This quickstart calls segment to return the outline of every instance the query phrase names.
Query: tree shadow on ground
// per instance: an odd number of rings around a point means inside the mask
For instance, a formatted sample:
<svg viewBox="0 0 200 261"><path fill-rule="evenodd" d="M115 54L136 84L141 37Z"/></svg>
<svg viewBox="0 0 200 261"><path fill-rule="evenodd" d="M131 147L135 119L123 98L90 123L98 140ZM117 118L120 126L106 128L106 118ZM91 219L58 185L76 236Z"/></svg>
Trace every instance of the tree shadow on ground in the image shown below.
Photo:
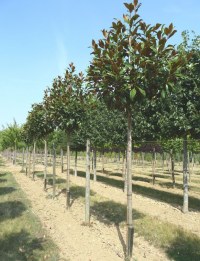
<svg viewBox="0 0 200 261"><path fill-rule="evenodd" d="M18 201L8 201L4 202L1 202L0 205L0 222L4 221L8 219L12 219L18 217L27 209L25 205L22 202Z"/></svg>
<svg viewBox="0 0 200 261"><path fill-rule="evenodd" d="M97 170L97 172L102 173L103 171L103 174L108 175L108 176L112 174L114 172L106 170L105 169L103 170Z"/></svg>
<svg viewBox="0 0 200 261"><path fill-rule="evenodd" d="M17 163L16 161L17 165L22 166L24 164L21 162L17 161Z"/></svg>
<svg viewBox="0 0 200 261"><path fill-rule="evenodd" d="M126 246L125 241L120 229L120 223L124 223L126 220L126 216L127 208L124 204L113 202L115 201L107 200L109 201L98 202L94 202L91 207L91 213L101 222L102 222L107 225L111 225L114 224L117 231L118 237L123 249L124 255L126 254ZM134 209L133 212L133 219L134 221L143 217L145 215L139 212Z"/></svg>
<svg viewBox="0 0 200 261"><path fill-rule="evenodd" d="M11 193L17 190L13 187L0 187L0 196L3 195Z"/></svg>
<svg viewBox="0 0 200 261"><path fill-rule="evenodd" d="M178 170L173 171L175 172L174 175L179 176L184 172L181 170L180 171ZM165 175L169 174L170 176L171 172L172 171L167 170L164 170L163 175Z"/></svg>
<svg viewBox="0 0 200 261"><path fill-rule="evenodd" d="M44 175L44 171L35 171L35 173L34 171L35 175L41 175L39 174Z"/></svg>
<svg viewBox="0 0 200 261"><path fill-rule="evenodd" d="M57 178L57 175L56 178L56 184L66 184L66 179L61 178ZM53 179L52 178L48 180L48 184L51 185L53 185Z"/></svg>
<svg viewBox="0 0 200 261"><path fill-rule="evenodd" d="M23 230L21 232L17 233L13 233L6 235L5 235L3 239L0 239L0 260L3 261L38 261L38 257L35 253L35 251L39 251L43 250L43 246L42 245L45 239L41 238L32 238L32 236L27 232Z"/></svg>
<svg viewBox="0 0 200 261"><path fill-rule="evenodd" d="M119 224L115 224L116 229L117 231L118 237L122 246L123 250L124 256L126 256L126 244L123 236L121 232Z"/></svg>
<svg viewBox="0 0 200 261"><path fill-rule="evenodd" d="M106 200L108 201L97 202L95 201L91 206L91 212L99 221L104 223L108 225L112 224L116 224L118 225L121 223L126 221L126 217L127 207L124 205L120 203L115 202L111 200ZM135 210L133 212L133 219L135 220L143 217L144 215L141 213Z"/></svg>
<svg viewBox="0 0 200 261"><path fill-rule="evenodd" d="M1 179L0 177L0 183L3 183L7 182L7 179Z"/></svg>
<svg viewBox="0 0 200 261"><path fill-rule="evenodd" d="M183 200L183 199L182 195L180 195L164 191L159 190L155 187L148 187L137 184L133 184L133 193L139 194L146 197L153 199L158 201L167 203L175 207L182 206ZM98 175L97 178L98 181L108 185L122 189L124 188L124 182L121 180L111 179L113 178ZM190 196L189 197L189 207L194 210L199 211L200 211L200 200L197 198ZM85 173L80 171L79 170L78 175L78 176L83 177L85 177ZM93 175L91 175L89 179L93 179Z"/></svg>
<svg viewBox="0 0 200 261"><path fill-rule="evenodd" d="M49 185L53 185L53 174L49 173L46 177L47 177L47 184ZM55 177L56 179L56 184L64 184L66 183L66 179L61 178L56 175ZM36 174L37 177L41 179L44 179L44 173L42 172L40 172Z"/></svg>
<svg viewBox="0 0 200 261"><path fill-rule="evenodd" d="M177 235L173 241L167 249L166 252L170 259L177 261L199 261L200 259L200 238L196 236L192 235L192 236L186 234L182 231L180 229Z"/></svg>
<svg viewBox="0 0 200 261"><path fill-rule="evenodd" d="M171 173L168 173L168 175L166 174L162 174L156 173L155 176L156 178L165 179L171 179ZM152 173L150 174L149 174L146 176L152 177Z"/></svg>
<svg viewBox="0 0 200 261"><path fill-rule="evenodd" d="M115 177L121 177L122 179L122 173L116 173L118 172L114 173L112 172L108 175L111 176L115 176L113 177L117 176Z"/></svg>
<svg viewBox="0 0 200 261"><path fill-rule="evenodd" d="M70 174L73 174L74 170L72 169L70 169ZM67 169L62 169L64 170L62 171L66 173L67 171Z"/></svg>
<svg viewBox="0 0 200 261"><path fill-rule="evenodd" d="M146 197L151 198L155 200L167 203L175 207L182 206L183 200L183 196L165 191L158 190L155 188L151 187L147 187L136 184L134 184L133 187L133 193L136 193ZM199 211L200 211L200 201L199 199L192 196L189 196L189 207L194 210Z"/></svg>
<svg viewBox="0 0 200 261"><path fill-rule="evenodd" d="M156 184L160 184L158 185L164 188L173 188L173 186L172 182L156 182ZM200 188L196 186L191 186L190 184L189 189L189 191L199 191L200 193ZM178 183L175 183L175 188L181 190L183 190L183 185Z"/></svg>
<svg viewBox="0 0 200 261"><path fill-rule="evenodd" d="M133 180L135 181L139 181L149 183L153 180L151 178L138 176L133 176Z"/></svg>
<svg viewBox="0 0 200 261"><path fill-rule="evenodd" d="M4 177L7 176L7 173L0 173L0 177Z"/></svg>
<svg viewBox="0 0 200 261"><path fill-rule="evenodd" d="M173 183L171 182L160 182L156 181L158 182L155 181L155 183L164 188L173 188ZM175 183L175 188L178 189L182 190L183 189L183 185L181 184ZM192 188L190 185L190 190Z"/></svg>
<svg viewBox="0 0 200 261"><path fill-rule="evenodd" d="M70 208L76 200L80 198L85 198L85 188L81 186L78 186L74 185L76 186L71 186L70 189ZM62 189L57 195L58 196L61 194L66 194L66 188ZM94 191L90 190L90 196L94 196L96 193Z"/></svg>

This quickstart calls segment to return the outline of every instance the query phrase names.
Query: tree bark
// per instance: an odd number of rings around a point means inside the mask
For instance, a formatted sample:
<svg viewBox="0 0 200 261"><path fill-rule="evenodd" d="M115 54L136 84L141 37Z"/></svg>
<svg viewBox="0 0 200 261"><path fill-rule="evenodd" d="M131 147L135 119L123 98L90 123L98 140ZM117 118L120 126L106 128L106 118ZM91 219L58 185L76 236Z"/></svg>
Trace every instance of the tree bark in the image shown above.
<svg viewBox="0 0 200 261"><path fill-rule="evenodd" d="M120 160L120 155L121 157L120 152L119 150L118 155L117 161L118 163L118 171L120 174L120 163L121 165Z"/></svg>
<svg viewBox="0 0 200 261"><path fill-rule="evenodd" d="M31 168L31 150L29 147L29 153L28 166L28 175L30 178Z"/></svg>
<svg viewBox="0 0 200 261"><path fill-rule="evenodd" d="M25 151L23 147L22 156L22 167L21 172L24 172L24 163L25 155Z"/></svg>
<svg viewBox="0 0 200 261"><path fill-rule="evenodd" d="M93 171L94 177L93 178L95 182L97 180L96 169L96 149L94 149L93 152Z"/></svg>
<svg viewBox="0 0 200 261"><path fill-rule="evenodd" d="M162 156L162 171L164 174L164 167L165 161L164 163L165 159L165 155L163 151Z"/></svg>
<svg viewBox="0 0 200 261"><path fill-rule="evenodd" d="M188 161L187 144L187 135L185 135L183 141L183 207L182 209L183 213L187 213L188 211Z"/></svg>
<svg viewBox="0 0 200 261"><path fill-rule="evenodd" d="M88 224L90 223L90 141L91 140L87 139L86 148L86 182L85 199L85 223Z"/></svg>
<svg viewBox="0 0 200 261"><path fill-rule="evenodd" d="M25 169L26 177L28 174L28 157L29 153L29 149L27 146L26 151L26 158Z"/></svg>
<svg viewBox="0 0 200 261"><path fill-rule="evenodd" d="M124 168L123 172L124 178L123 176L124 180L124 192L127 193L127 153L125 150L124 155L123 170Z"/></svg>
<svg viewBox="0 0 200 261"><path fill-rule="evenodd" d="M191 178L190 176L191 174L190 161L190 152L188 151L187 155L188 153L188 177L189 175L188 179L189 177L189 183Z"/></svg>
<svg viewBox="0 0 200 261"><path fill-rule="evenodd" d="M63 173L63 149L61 149L61 173Z"/></svg>
<svg viewBox="0 0 200 261"><path fill-rule="evenodd" d="M152 164L152 181L154 186L155 182L155 169L156 157L155 148L153 148L153 150L152 157L153 155L152 159L153 157Z"/></svg>
<svg viewBox="0 0 200 261"><path fill-rule="evenodd" d="M67 149L67 170L66 185L66 206L68 210L70 207L70 141L69 136L68 134Z"/></svg>
<svg viewBox="0 0 200 261"><path fill-rule="evenodd" d="M13 165L17 164L16 163L16 142L15 142L13 156Z"/></svg>
<svg viewBox="0 0 200 261"><path fill-rule="evenodd" d="M122 177L124 180L125 176L125 170L126 164L125 166L126 162L125 164L126 159L125 161L126 157L126 152L124 151L122 158Z"/></svg>
<svg viewBox="0 0 200 261"><path fill-rule="evenodd" d="M192 158L191 161L192 159L191 164L191 168L189 177L189 181L190 183L193 175L194 169L194 161L195 163L194 158L194 154L192 150L191 155Z"/></svg>
<svg viewBox="0 0 200 261"><path fill-rule="evenodd" d="M47 154L48 153L47 148L47 142L45 138L44 143L45 143L44 154L44 190L46 190L47 184L47 167L48 163Z"/></svg>
<svg viewBox="0 0 200 261"><path fill-rule="evenodd" d="M174 170L175 166L174 157L173 150L170 151L171 164L171 168L172 182L173 188L175 188L175 175Z"/></svg>
<svg viewBox="0 0 200 261"><path fill-rule="evenodd" d="M77 154L78 154L76 149L75 154L75 163L74 174L77 178Z"/></svg>
<svg viewBox="0 0 200 261"><path fill-rule="evenodd" d="M36 142L34 142L33 152L33 156L32 169L32 177L34 181L35 175L35 156L36 146Z"/></svg>
<svg viewBox="0 0 200 261"><path fill-rule="evenodd" d="M53 146L53 200L55 197L56 189L55 184L56 186L56 152L54 144Z"/></svg>
<svg viewBox="0 0 200 261"><path fill-rule="evenodd" d="M104 174L104 149L102 152L102 174Z"/></svg>
<svg viewBox="0 0 200 261"><path fill-rule="evenodd" d="M141 152L142 162L142 168L144 168L144 152Z"/></svg>
<svg viewBox="0 0 200 261"><path fill-rule="evenodd" d="M132 163L131 165L132 157L132 124L131 111L129 108L128 113L128 121L127 140L127 231L126 250L126 257L130 260L132 256L133 244L133 238L134 232L132 214Z"/></svg>

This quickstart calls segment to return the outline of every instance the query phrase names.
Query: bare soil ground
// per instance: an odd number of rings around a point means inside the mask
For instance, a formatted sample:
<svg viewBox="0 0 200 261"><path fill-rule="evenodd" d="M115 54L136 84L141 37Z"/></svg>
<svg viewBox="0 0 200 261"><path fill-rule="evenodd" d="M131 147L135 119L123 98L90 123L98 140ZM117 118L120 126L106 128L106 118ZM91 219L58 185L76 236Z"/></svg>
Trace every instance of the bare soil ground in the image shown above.
<svg viewBox="0 0 200 261"><path fill-rule="evenodd" d="M28 177L24 173L20 173L21 167L12 165L7 162L6 169L14 173L16 180L27 195L32 204L32 210L40 219L54 241L60 249L61 255L64 258L75 261L111 261L124 260L125 242L126 228L118 227L114 224L108 224L102 222L93 215L91 217L91 226L84 226L84 202L78 199L74 201L72 206L69 211L65 209L66 202L65 195L61 193L54 200L50 198L51 192L51 188L49 188L49 194L43 190L43 182L39 178L34 181ZM185 229L200 237L200 212L195 209L186 214L181 213L179 206L170 204L148 197L142 195L133 193L133 208L143 213ZM145 260L152 261L159 261L172 260L165 253L163 249L156 248L142 238L138 236L136 230L134 242L134 260L141 261ZM122 189L107 184L102 182L98 182L91 181L91 189L102 196L119 203L126 204L126 196ZM182 190L163 187L157 184L153 186L158 190L177 195L182 195ZM84 177L76 177L71 174L71 183L82 186L86 185ZM139 180L136 184L151 189L153 185L147 182L143 182ZM193 197L200 199L200 192L190 192ZM57 175L65 179L65 174L61 173L59 166L57 169ZM37 171L42 171L44 166L38 165L36 168ZM84 171L84 163L79 166L79 170ZM107 168L110 172L113 167L111 163ZM98 172L99 177L105 177L105 174ZM111 177L117 180L122 180L117 176ZM140 167L134 171L142 172ZM181 183L179 179L177 184Z"/></svg>

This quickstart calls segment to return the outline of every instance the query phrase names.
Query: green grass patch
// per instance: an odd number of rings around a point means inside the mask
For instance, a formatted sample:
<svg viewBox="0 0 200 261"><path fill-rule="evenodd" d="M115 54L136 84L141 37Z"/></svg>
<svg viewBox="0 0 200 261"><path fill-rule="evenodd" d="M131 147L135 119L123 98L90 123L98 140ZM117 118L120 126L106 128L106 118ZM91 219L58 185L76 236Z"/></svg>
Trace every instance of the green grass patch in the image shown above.
<svg viewBox="0 0 200 261"><path fill-rule="evenodd" d="M30 203L23 192L18 185L13 177L12 173L7 172L0 170L0 224L1 228L0 233L0 261L37 261L41 260L54 261L59 261L59 251L55 244L52 242L43 228L39 220L31 210L31 206Z"/></svg>

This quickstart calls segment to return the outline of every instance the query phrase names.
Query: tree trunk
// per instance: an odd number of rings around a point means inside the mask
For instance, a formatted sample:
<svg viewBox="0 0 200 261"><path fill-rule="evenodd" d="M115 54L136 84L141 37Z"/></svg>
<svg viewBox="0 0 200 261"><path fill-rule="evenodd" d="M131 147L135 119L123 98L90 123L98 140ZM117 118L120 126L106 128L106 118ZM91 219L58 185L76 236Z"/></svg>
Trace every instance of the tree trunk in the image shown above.
<svg viewBox="0 0 200 261"><path fill-rule="evenodd" d="M174 170L175 164L174 159L173 150L170 151L171 164L171 168L172 182L173 188L175 188L175 175Z"/></svg>
<svg viewBox="0 0 200 261"><path fill-rule="evenodd" d="M120 156L120 150L118 153L118 171L120 174L120 158L121 154Z"/></svg>
<svg viewBox="0 0 200 261"><path fill-rule="evenodd" d="M9 151L9 159L8 159L11 163L12 161L12 153L13 152Z"/></svg>
<svg viewBox="0 0 200 261"><path fill-rule="evenodd" d="M53 200L55 198L55 194L56 190L55 186L56 184L56 152L54 144L53 147Z"/></svg>
<svg viewBox="0 0 200 261"><path fill-rule="evenodd" d="M75 163L74 174L77 178L77 154L78 154L76 149L75 154Z"/></svg>
<svg viewBox="0 0 200 261"><path fill-rule="evenodd" d="M29 147L29 153L28 166L28 175L30 178L31 168L31 150Z"/></svg>
<svg viewBox="0 0 200 261"><path fill-rule="evenodd" d="M183 145L183 210L182 208L183 213L187 213L188 211L188 171L187 167L188 163L187 144L187 135L184 136Z"/></svg>
<svg viewBox="0 0 200 261"><path fill-rule="evenodd" d="M117 152L115 152L114 158L113 162L117 162Z"/></svg>
<svg viewBox="0 0 200 261"><path fill-rule="evenodd" d="M102 174L104 174L104 151L103 149L102 156Z"/></svg>
<svg viewBox="0 0 200 261"><path fill-rule="evenodd" d="M16 163L16 141L15 143L13 155L13 165L17 164Z"/></svg>
<svg viewBox="0 0 200 261"><path fill-rule="evenodd" d="M162 156L162 171L164 174L164 167L165 155L163 151Z"/></svg>
<svg viewBox="0 0 200 261"><path fill-rule="evenodd" d="M189 182L191 182L191 180L194 170L194 154L195 153L191 152L191 158L192 156L191 163L191 168L189 178Z"/></svg>
<svg viewBox="0 0 200 261"><path fill-rule="evenodd" d="M142 168L144 168L144 152L141 153L142 159Z"/></svg>
<svg viewBox="0 0 200 261"><path fill-rule="evenodd" d="M152 159L152 178L153 186L155 183L155 171L156 157L155 148L153 148Z"/></svg>
<svg viewBox="0 0 200 261"><path fill-rule="evenodd" d="M123 166L124 172L123 170L124 174L123 172L124 178L124 192L127 193L127 153L125 150L124 155L124 159Z"/></svg>
<svg viewBox="0 0 200 261"><path fill-rule="evenodd" d="M85 199L85 223L88 224L90 223L90 141L91 140L87 139L86 148L86 182Z"/></svg>
<svg viewBox="0 0 200 261"><path fill-rule="evenodd" d="M47 168L48 162L47 153L48 155L47 146L47 142L48 141L44 140L45 145L44 152L44 190L46 190L47 184Z"/></svg>
<svg viewBox="0 0 200 261"><path fill-rule="evenodd" d="M52 166L52 150L50 148L49 155L49 165Z"/></svg>
<svg viewBox="0 0 200 261"><path fill-rule="evenodd" d="M131 165L132 157L132 126L131 111L129 108L128 113L128 121L127 140L127 232L126 251L126 257L130 260L132 256L133 242L133 238L134 232L132 214L132 163Z"/></svg>
<svg viewBox="0 0 200 261"><path fill-rule="evenodd" d="M26 158L25 171L27 177L28 174L28 157L29 153L29 149L27 146L26 151Z"/></svg>
<svg viewBox="0 0 200 261"><path fill-rule="evenodd" d="M61 173L63 173L63 149L61 149Z"/></svg>
<svg viewBox="0 0 200 261"><path fill-rule="evenodd" d="M39 153L40 153L40 162L42 166L43 164L43 151L41 149Z"/></svg>
<svg viewBox="0 0 200 261"><path fill-rule="evenodd" d="M97 180L96 169L96 149L94 149L93 152L94 153L93 158L93 171L94 177L93 178L95 182Z"/></svg>
<svg viewBox="0 0 200 261"><path fill-rule="evenodd" d="M34 181L35 175L35 156L36 146L36 142L34 142L33 152L33 156L32 169L32 177Z"/></svg>
<svg viewBox="0 0 200 261"><path fill-rule="evenodd" d="M70 140L68 135L67 148L67 170L66 185L66 206L68 210L70 207Z"/></svg>
<svg viewBox="0 0 200 261"><path fill-rule="evenodd" d="M24 165L25 151L23 147L22 156L22 167L21 172L24 172Z"/></svg>
<svg viewBox="0 0 200 261"><path fill-rule="evenodd" d="M91 163L91 169L92 167L91 171L93 171L94 163L94 150L92 149L91 153L92 151Z"/></svg>
<svg viewBox="0 0 200 261"><path fill-rule="evenodd" d="M190 162L190 152L186 153L188 154L188 168L187 166L188 169L189 181L190 183L191 176L190 178L191 173Z"/></svg>
<svg viewBox="0 0 200 261"><path fill-rule="evenodd" d="M170 167L170 161L169 163L170 159L169 157L169 160L167 156L166 161L166 162L169 174L171 172Z"/></svg>
<svg viewBox="0 0 200 261"><path fill-rule="evenodd" d="M124 151L122 158L122 165L123 163L122 168L122 178L125 179L125 174L126 162L125 164L126 160L126 152Z"/></svg>

